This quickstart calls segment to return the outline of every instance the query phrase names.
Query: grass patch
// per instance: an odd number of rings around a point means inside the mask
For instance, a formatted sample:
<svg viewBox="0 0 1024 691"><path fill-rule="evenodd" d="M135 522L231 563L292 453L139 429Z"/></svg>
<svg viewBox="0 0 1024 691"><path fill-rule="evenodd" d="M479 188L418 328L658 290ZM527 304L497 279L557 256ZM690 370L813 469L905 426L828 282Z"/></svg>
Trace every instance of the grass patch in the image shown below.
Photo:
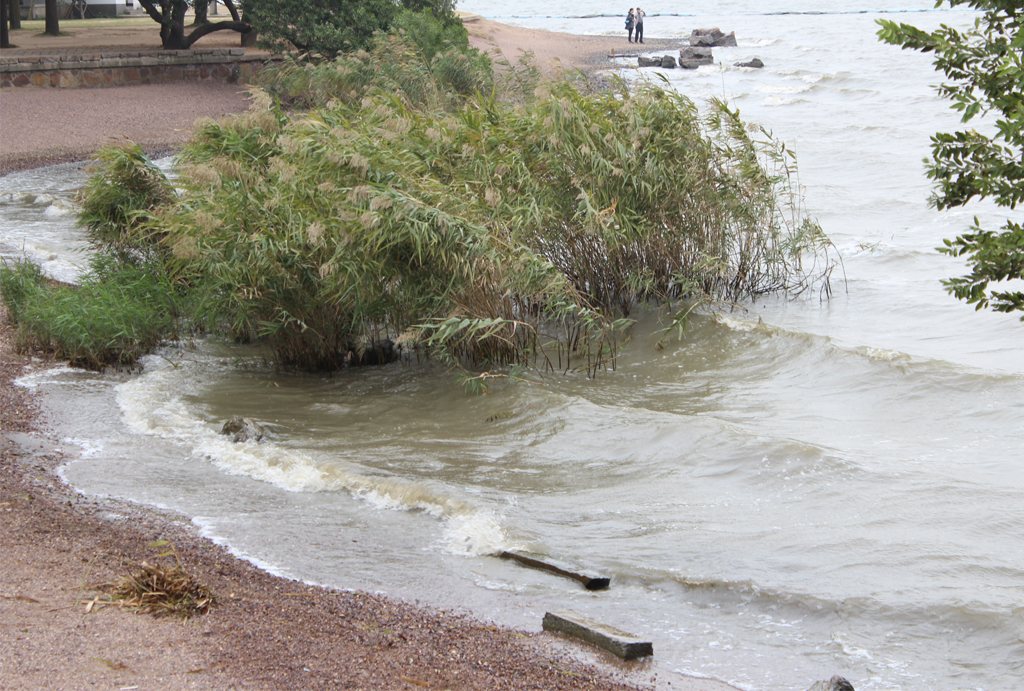
<svg viewBox="0 0 1024 691"><path fill-rule="evenodd" d="M130 365L165 339L176 334L177 308L174 288L164 274L145 265L137 266L106 259L99 261L79 286L53 284L46 281L38 267L28 261L0 267L0 291L13 321L17 324L19 345L24 348L36 348L49 352L78 366L98 370L109 365Z"/></svg>

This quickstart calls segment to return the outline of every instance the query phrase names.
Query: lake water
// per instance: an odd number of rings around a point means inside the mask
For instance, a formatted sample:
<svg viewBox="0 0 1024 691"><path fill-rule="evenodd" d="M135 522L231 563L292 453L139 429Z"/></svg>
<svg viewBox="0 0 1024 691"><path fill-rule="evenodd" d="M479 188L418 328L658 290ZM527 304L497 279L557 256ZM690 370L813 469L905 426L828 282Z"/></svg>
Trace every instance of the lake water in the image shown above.
<svg viewBox="0 0 1024 691"><path fill-rule="evenodd" d="M184 512L208 535L276 573L333 586L377 591L536 630L545 610L571 607L655 641L655 668L666 684L674 671L711 676L751 689L804 689L814 680L842 673L859 689L1019 689L1024 678L1024 383L1023 326L1015 317L977 312L949 297L938 282L963 268L933 249L979 216L994 228L1001 217L988 205L938 214L929 208L924 164L932 131L957 127L957 119L931 89L938 79L927 57L878 44L874 19L887 16L924 26L971 21L967 12L933 11L931 0L854 1L700 0L646 8L648 37L686 36L697 26L737 31L739 47L717 50L715 66L664 73L672 86L698 100L722 96L797 151L807 206L840 248L845 276L834 281L834 298L768 299L725 314L698 316L683 339L660 351L647 335L657 324L640 323L615 372L593 379L549 376L468 398L446 372L401 364L325 378L275 374L256 355L210 342L149 357L141 375L102 376L66 369L35 373L23 382L43 391L57 430L82 457L63 468L66 479L84 492L127 498ZM0 251L37 257L58 277L74 276L81 233L73 225L71 193L85 179L79 168L69 166L0 178ZM626 46L621 17L628 8L604 2L553 3L464 0L459 8L519 25L609 35L609 46ZM485 555L508 548L525 549L613 579L613 589L599 594ZM224 419L236 413L259 419L272 431L268 443L232 445L216 433ZM729 66L757 55L767 66L758 72Z"/></svg>

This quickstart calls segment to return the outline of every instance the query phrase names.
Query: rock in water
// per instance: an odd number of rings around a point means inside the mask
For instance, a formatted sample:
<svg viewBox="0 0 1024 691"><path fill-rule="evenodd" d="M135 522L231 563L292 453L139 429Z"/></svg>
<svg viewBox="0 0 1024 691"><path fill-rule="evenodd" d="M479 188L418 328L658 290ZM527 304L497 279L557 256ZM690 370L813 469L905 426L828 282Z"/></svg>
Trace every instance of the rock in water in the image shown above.
<svg viewBox="0 0 1024 691"><path fill-rule="evenodd" d="M673 56L667 55L661 58L660 67L667 69L673 69L677 67L676 60Z"/></svg>
<svg viewBox="0 0 1024 691"><path fill-rule="evenodd" d="M638 67L654 67L661 66L662 62L662 57L646 57L642 56L638 58Z"/></svg>
<svg viewBox="0 0 1024 691"><path fill-rule="evenodd" d="M764 63L758 58L753 58L752 60L745 62L739 62L734 64L734 66L739 67L744 67L751 68L760 69L764 67Z"/></svg>
<svg viewBox="0 0 1024 691"><path fill-rule="evenodd" d="M737 47L737 42L734 31L725 35L718 27L712 28L696 29L691 32L689 39L690 45L696 47Z"/></svg>
<svg viewBox="0 0 1024 691"><path fill-rule="evenodd" d="M686 69L695 69L699 66L713 63L712 49L703 47L689 47L680 49L679 54L679 67Z"/></svg>
<svg viewBox="0 0 1024 691"><path fill-rule="evenodd" d="M263 437L265 432L263 427L251 420L238 416L233 416L222 427L221 434L230 436L235 443L249 441L260 441Z"/></svg>
<svg viewBox="0 0 1024 691"><path fill-rule="evenodd" d="M807 691L855 691L853 685L846 679L837 675L826 681L819 681L814 683Z"/></svg>

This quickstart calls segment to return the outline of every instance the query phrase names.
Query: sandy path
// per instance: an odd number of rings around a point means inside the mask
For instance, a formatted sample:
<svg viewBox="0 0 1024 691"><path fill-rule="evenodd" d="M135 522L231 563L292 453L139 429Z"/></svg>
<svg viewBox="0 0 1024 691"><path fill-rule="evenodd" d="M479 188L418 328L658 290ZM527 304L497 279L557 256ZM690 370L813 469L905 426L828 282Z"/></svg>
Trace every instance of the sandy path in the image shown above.
<svg viewBox="0 0 1024 691"><path fill-rule="evenodd" d="M248 99L244 86L220 83L193 83L189 84L159 84L90 89L23 88L0 90L0 174L45 163L89 158L102 145L130 139L150 150L173 148L188 140L194 121L203 117L218 117L246 110Z"/></svg>

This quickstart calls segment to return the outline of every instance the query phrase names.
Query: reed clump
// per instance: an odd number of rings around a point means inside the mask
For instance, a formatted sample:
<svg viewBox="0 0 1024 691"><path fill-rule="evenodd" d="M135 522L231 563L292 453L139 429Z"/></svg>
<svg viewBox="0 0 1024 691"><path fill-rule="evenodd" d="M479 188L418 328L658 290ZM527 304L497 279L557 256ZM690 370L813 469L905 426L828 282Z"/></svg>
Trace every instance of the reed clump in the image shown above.
<svg viewBox="0 0 1024 691"><path fill-rule="evenodd" d="M399 93L367 93L357 101L340 100L281 120L246 114L247 123L268 122L256 139L275 143L255 150L225 152L216 145L231 122L208 125L182 154L184 195L160 218L167 241L193 249L181 267L202 276L233 333L270 343L282 363L306 368L337 367L356 349L386 339L423 346L452 360L484 367L539 362L546 367L595 369L612 361L633 309L640 305L679 301L737 301L776 291L801 291L818 279L827 285L829 243L819 227L800 213L789 154L764 131L749 132L736 113L720 102L712 104L706 117L684 96L648 87L594 92L563 82L523 106L479 94L455 112L418 107Z"/></svg>
<svg viewBox="0 0 1024 691"><path fill-rule="evenodd" d="M407 102L421 108L457 109L472 94L490 92L495 86L495 77L491 62L487 55L469 46L468 34L461 23L446 23L427 13L406 12L400 15L392 32L375 35L367 49L343 54L331 61L304 61L295 59L260 72L256 82L284 107L290 109L308 109L325 106L332 101L357 102L367 94L373 92L400 94Z"/></svg>
<svg viewBox="0 0 1024 691"><path fill-rule="evenodd" d="M732 303L772 292L800 292L815 284L827 293L833 263L831 245L818 225L802 212L792 155L765 130L749 128L725 103L713 102L702 112L685 96L650 86L628 87L621 81L602 91L570 80L547 85L534 93L529 71L503 71L522 91L487 88L494 80L472 77L485 59L461 46L430 38L428 51L407 33L378 37L370 51L315 65L291 64L272 74L248 114L203 124L177 159L176 194L162 197L165 181L147 185L155 170L136 157L108 156L96 175L113 179L127 168L154 192L139 197L139 214L121 213L112 227L86 220L98 244L116 236L132 238L127 264L149 256L148 270L166 283L168 294L186 294L178 318L270 347L280 365L314 370L342 368L383 344L426 350L456 365L484 369L514 365L594 372L611 365L631 325L631 311L649 305L669 305L677 326L695 305ZM110 185L94 181L85 195L107 191ZM460 64L471 72L458 89Z"/></svg>
<svg viewBox="0 0 1024 691"><path fill-rule="evenodd" d="M80 204L79 223L87 228L89 240L95 250L131 259L143 259L157 245L149 222L155 209L171 202L175 191L167 178L145 155L140 146L131 144L106 147L98 152L92 175L84 189L77 195Z"/></svg>
<svg viewBox="0 0 1024 691"><path fill-rule="evenodd" d="M78 366L97 371L107 366L131 366L140 357L177 332L179 313L174 289L160 269L101 259L78 285L64 285L46 281L38 267L28 262L0 266L0 287L10 316L17 326L17 341L22 348L47 351Z"/></svg>

